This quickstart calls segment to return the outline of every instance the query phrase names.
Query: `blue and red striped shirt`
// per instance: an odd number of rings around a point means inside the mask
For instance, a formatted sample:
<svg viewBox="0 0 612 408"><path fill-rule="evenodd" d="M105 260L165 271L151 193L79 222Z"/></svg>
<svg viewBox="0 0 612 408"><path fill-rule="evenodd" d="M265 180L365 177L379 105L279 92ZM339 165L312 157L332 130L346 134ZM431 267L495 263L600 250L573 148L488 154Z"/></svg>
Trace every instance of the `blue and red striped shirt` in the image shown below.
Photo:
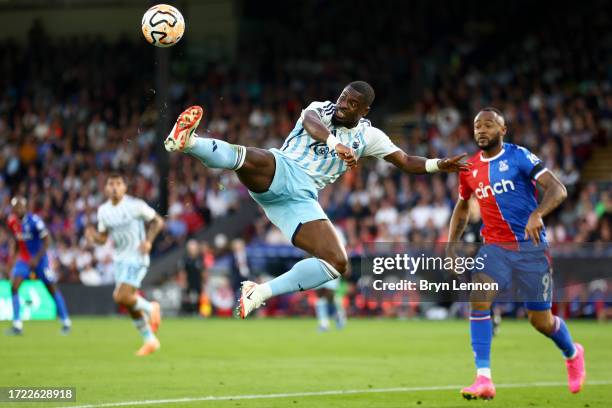
<svg viewBox="0 0 612 408"><path fill-rule="evenodd" d="M28 262L40 251L44 244L44 239L48 233L45 225L41 218L37 215L28 213L20 220L16 215L12 214L8 217L8 225L14 236L17 242L18 250L18 259Z"/></svg>
<svg viewBox="0 0 612 408"><path fill-rule="evenodd" d="M459 197L464 200L468 200L473 193L476 197L480 208L483 223L481 234L485 243L502 243L525 242L529 240L524 237L527 222L530 215L537 207L535 180L547 170L538 157L523 147L508 143L504 143L501 151L495 156L491 158L482 158L482 152L475 153L468 161L473 164L469 172L459 173ZM540 238L542 242L546 243L546 234L543 228Z"/></svg>

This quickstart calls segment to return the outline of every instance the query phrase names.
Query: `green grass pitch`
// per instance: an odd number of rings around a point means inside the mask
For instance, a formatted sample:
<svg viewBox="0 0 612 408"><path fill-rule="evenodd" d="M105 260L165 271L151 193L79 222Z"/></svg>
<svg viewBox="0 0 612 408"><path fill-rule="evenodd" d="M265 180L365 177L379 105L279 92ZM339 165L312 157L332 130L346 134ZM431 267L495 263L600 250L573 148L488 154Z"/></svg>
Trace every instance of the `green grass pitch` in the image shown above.
<svg viewBox="0 0 612 408"><path fill-rule="evenodd" d="M134 357L134 353L140 344L140 339L128 318L76 318L71 336L60 336L58 322L26 322L24 337L2 337L0 343L0 386L74 386L77 390L77 403L0 403L1 406L29 407L97 406L101 404L139 401L141 406L174 407L424 407L560 407L612 407L612 329L609 325L590 322L569 321L569 326L575 339L585 346L588 372L586 388L579 395L571 395L567 389L565 366L560 354L551 341L535 332L526 321L504 321L499 336L494 339L492 355L494 380L498 386L497 398L491 402L462 400L458 387L468 385L474 376L467 321L441 321L351 320L344 330L318 334L314 319L256 319L244 321L228 320L165 319L159 334L163 346L158 353L145 358ZM270 398L270 394L302 394L310 392L318 395L298 395ZM232 400L201 399L207 397L243 396ZM258 395L257 399L244 399L244 395ZM338 394L344 390L355 390L353 394Z"/></svg>

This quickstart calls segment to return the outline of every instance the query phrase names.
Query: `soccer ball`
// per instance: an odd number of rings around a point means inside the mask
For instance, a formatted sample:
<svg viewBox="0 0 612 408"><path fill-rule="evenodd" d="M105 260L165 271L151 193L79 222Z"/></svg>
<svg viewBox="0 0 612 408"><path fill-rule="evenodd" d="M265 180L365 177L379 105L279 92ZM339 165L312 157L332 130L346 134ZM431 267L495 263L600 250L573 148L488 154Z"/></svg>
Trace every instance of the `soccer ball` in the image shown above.
<svg viewBox="0 0 612 408"><path fill-rule="evenodd" d="M184 18L178 9L170 5L162 4L158 4L148 9L145 13L142 19L142 31L145 38L150 44L159 47L169 47L177 43L183 36L185 28Z"/></svg>

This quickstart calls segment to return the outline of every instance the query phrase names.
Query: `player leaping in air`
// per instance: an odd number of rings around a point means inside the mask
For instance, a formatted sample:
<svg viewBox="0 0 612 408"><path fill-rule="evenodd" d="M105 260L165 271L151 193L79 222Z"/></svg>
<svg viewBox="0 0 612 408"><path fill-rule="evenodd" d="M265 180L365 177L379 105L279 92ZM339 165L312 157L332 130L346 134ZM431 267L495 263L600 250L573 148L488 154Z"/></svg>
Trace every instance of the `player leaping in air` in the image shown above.
<svg viewBox="0 0 612 408"><path fill-rule="evenodd" d="M479 112L474 121L474 137L480 151L468 160L472 165L471 171L459 174L459 198L451 217L448 250L450 256L455 256L455 244L460 238L466 226L469 213L468 200L472 194L476 195L484 223L481 232L485 244L477 255L485 260L483 271L474 275L473 280L479 282L497 282L500 290L508 288L513 281L517 283L526 307L529 320L533 327L553 341L565 357L570 392L576 393L581 390L586 376L583 346L573 342L565 321L551 312L552 283L551 266L542 218L554 210L566 197L566 189L554 174L545 168L540 159L523 147L502 142L507 130L502 113L494 108L486 108ZM491 305L497 292L472 292L470 322L472 345L477 373L474 384L460 391L466 399L492 399L495 395L495 388L491 378L490 354L492 338ZM535 183L542 187L544 194L538 206L535 195Z"/></svg>
<svg viewBox="0 0 612 408"><path fill-rule="evenodd" d="M292 292L314 288L343 274L347 268L347 255L333 226L318 202L318 190L333 182L349 169L355 167L360 156L372 156L386 160L405 172L418 174L440 171L455 172L469 168L460 162L464 155L446 159L429 159L408 155L395 146L384 132L374 127L364 117L369 111L374 98L374 89L364 81L355 81L346 86L336 102L313 102L303 111L295 126L280 149L263 149L229 144L220 140L199 137L194 133L203 115L203 109L198 106L190 107L179 116L174 127L164 142L167 151L182 151L198 159L207 167L233 170L268 217L294 245L314 256L297 262L292 269L271 281L261 284L248 281L243 282L236 315L244 319L270 297Z"/></svg>
<svg viewBox="0 0 612 408"><path fill-rule="evenodd" d="M58 314L62 323L62 334L69 334L71 327L71 323L63 297L54 281L54 277L51 272L47 253L51 239L43 221L38 215L27 213L27 199L22 196L17 196L11 199L12 213L8 219L8 225L14 236L16 247L11 245L15 261L11 275L11 284L13 311L13 324L7 335L21 335L23 331L23 324L21 320L20 301L18 291L22 281L29 278L31 273L35 274L37 278L41 280L55 300Z"/></svg>
<svg viewBox="0 0 612 408"><path fill-rule="evenodd" d="M91 242L103 245L110 236L113 243L114 249L113 260L116 285L113 295L115 302L126 307L131 315L135 326L143 338L145 344L135 353L140 356L151 354L159 349L160 343L154 334L159 326L161 321L160 307L158 303L148 301L136 292L146 274L150 262L149 253L156 237L165 224L162 217L153 209L142 200L126 195L127 186L124 178L121 174L115 173L110 175L106 181L105 190L108 200L98 208L97 217L98 224L97 231L93 226L89 226L85 232L86 238ZM145 223L149 224L145 232Z"/></svg>

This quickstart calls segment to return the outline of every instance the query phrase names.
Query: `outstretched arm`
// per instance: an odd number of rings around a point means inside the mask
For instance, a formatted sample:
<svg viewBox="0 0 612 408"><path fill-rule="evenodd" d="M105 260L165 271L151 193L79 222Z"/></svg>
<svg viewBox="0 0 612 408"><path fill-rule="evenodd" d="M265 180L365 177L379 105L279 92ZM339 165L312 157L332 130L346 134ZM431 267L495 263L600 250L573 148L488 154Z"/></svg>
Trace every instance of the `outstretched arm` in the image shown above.
<svg viewBox="0 0 612 408"><path fill-rule="evenodd" d="M384 157L384 159L403 171L408 173L421 174L430 173L438 171L453 172L465 171L469 170L469 163L462 163L461 161L467 154L458 155L451 158L435 159L429 159L417 156L411 156L400 150L399 150Z"/></svg>
<svg viewBox="0 0 612 408"><path fill-rule="evenodd" d="M567 196L567 190L560 180L550 171L546 171L537 178L537 183L544 191L542 200L536 209L532 213L529 218L525 230L525 238L529 237L536 245L540 243L540 233L544 226L542 218L547 215L559 206L564 201Z"/></svg>
<svg viewBox="0 0 612 408"><path fill-rule="evenodd" d="M320 142L326 143L329 148L337 153L342 160L344 160L349 168L355 167L357 163L355 152L350 148L340 143L340 142L334 135L330 133L329 129L324 125L319 116L314 110L307 110L304 114L304 118L302 123L306 131L316 140Z"/></svg>

